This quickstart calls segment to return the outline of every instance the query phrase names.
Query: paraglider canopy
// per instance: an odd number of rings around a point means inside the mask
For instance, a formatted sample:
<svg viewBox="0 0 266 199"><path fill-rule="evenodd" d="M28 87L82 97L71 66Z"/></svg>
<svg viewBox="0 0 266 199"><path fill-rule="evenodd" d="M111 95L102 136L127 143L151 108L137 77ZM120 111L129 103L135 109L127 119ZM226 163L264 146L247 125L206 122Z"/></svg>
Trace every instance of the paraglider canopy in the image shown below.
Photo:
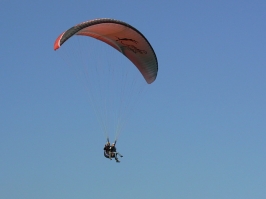
<svg viewBox="0 0 266 199"><path fill-rule="evenodd" d="M105 18L101 18L87 21L79 24L71 28L59 35L54 44L54 51L61 47L61 45L74 35L88 36L99 40L108 44L126 56L138 69L141 73L148 84L150 84L155 81L157 75L158 69L158 63L155 52L150 44L143 34L135 28L128 24L124 22L117 20Z"/></svg>

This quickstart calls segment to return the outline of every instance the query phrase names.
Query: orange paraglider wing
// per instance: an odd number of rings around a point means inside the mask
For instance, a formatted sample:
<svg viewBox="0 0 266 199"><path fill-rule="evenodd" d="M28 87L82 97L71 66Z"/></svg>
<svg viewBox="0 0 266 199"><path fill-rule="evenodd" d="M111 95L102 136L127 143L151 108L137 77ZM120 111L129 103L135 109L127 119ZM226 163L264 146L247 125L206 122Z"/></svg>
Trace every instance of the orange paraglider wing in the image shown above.
<svg viewBox="0 0 266 199"><path fill-rule="evenodd" d="M69 29L61 34L56 40L54 46L54 50L60 49L61 45L74 35L79 35L92 37L108 44L126 56L138 69L141 73L148 84L151 84L156 78L158 70L158 63L156 55L152 47L146 38L137 29L126 23L118 20L104 18L102 19L96 19L84 22L77 25Z"/></svg>

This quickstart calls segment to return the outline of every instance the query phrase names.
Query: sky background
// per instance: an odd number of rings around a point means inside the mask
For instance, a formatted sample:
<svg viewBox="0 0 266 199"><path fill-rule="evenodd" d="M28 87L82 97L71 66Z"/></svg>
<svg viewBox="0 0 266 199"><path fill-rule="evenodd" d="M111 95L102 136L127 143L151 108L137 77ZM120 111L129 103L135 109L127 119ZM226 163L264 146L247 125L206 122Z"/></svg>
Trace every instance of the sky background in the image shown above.
<svg viewBox="0 0 266 199"><path fill-rule="evenodd" d="M113 1L69 1L36 1L0 0L0 31L0 199L70 199L105 198L190 199L266 199L266 82L265 78L266 70L266 0L222 0L212 1L208 0L134 1L117 0ZM118 164L103 157L104 136L87 100L84 89L69 69L63 66L61 59L53 49L54 42L58 35L74 25L87 20L104 17L121 20L130 24L142 32L153 46L159 62L159 70L157 79L153 84L149 85L141 103L137 107L120 138L117 147L124 156Z"/></svg>

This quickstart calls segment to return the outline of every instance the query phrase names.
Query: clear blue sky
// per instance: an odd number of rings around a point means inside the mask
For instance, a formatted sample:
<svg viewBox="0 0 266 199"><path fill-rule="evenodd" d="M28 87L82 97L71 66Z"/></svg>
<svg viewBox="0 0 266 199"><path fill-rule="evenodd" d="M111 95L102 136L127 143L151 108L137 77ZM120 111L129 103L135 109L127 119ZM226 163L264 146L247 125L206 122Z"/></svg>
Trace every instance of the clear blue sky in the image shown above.
<svg viewBox="0 0 266 199"><path fill-rule="evenodd" d="M198 1L192 0L154 1L127 1L123 0L109 1L72 1L68 0L54 1L17 1L0 0L0 31L0 199L44 199L101 198L192 199L266 199L266 81L265 77L266 71L266 2L262 0L249 0ZM147 87L147 92L144 97L147 103L143 103L138 106L121 137L118 144L118 149L124 156L120 165L103 157L102 150L105 139L86 99L86 94L69 69L64 67L58 54L53 50L53 42L60 33L78 23L91 19L103 17L117 19L127 22L138 29L148 38L158 56L159 70L157 81Z"/></svg>

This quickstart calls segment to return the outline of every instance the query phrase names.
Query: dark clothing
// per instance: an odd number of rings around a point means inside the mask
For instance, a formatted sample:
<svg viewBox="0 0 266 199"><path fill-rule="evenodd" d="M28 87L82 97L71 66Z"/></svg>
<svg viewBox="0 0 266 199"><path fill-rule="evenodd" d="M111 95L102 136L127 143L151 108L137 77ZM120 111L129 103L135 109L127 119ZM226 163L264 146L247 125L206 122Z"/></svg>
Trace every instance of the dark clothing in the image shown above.
<svg viewBox="0 0 266 199"><path fill-rule="evenodd" d="M105 145L103 149L104 150L107 152L110 151L110 146L109 145Z"/></svg>
<svg viewBox="0 0 266 199"><path fill-rule="evenodd" d="M116 147L115 146L111 146L110 149L111 152L116 152Z"/></svg>
<svg viewBox="0 0 266 199"><path fill-rule="evenodd" d="M111 159L110 154L110 145L108 144L106 144L103 149L104 151L104 156L107 158Z"/></svg>
<svg viewBox="0 0 266 199"><path fill-rule="evenodd" d="M108 154L105 150L104 152L104 155L105 157L110 159L109 155L109 151Z"/></svg>
<svg viewBox="0 0 266 199"><path fill-rule="evenodd" d="M120 155L118 156L123 157L120 153L116 152L116 148L115 145L109 146L111 145L105 145L104 150L105 151L104 154L105 157L110 159L115 158L116 162L120 162L117 157L117 155Z"/></svg>
<svg viewBox="0 0 266 199"><path fill-rule="evenodd" d="M120 157L123 157L121 154L116 151L116 149L115 145L112 145L110 148L110 153L109 151L110 156L115 158L116 162L120 162L117 157L118 154Z"/></svg>

